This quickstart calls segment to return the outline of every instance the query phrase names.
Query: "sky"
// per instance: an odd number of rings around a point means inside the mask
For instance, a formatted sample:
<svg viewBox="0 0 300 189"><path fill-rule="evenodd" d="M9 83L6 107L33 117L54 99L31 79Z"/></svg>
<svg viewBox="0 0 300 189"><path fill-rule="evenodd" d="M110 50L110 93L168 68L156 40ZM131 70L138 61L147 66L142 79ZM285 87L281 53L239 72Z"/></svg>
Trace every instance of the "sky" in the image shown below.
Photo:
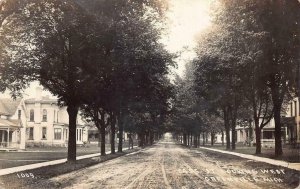
<svg viewBox="0 0 300 189"><path fill-rule="evenodd" d="M175 53L180 52L180 56L175 60L179 68L172 70L177 74L182 77L183 76L186 62L187 62L195 57L195 53L193 50L196 44L195 41L195 36L208 27L209 27L210 23L209 11L210 5L213 0L168 0L170 4L169 9L167 14L168 20L168 29L165 35L163 36L162 41L170 52ZM30 87L26 89L23 95L25 99L34 97L36 89L40 84L37 82L33 82ZM48 95L51 97L53 97L50 92L44 91L42 95L44 96ZM1 95L4 97L9 97L9 93L7 92Z"/></svg>
<svg viewBox="0 0 300 189"><path fill-rule="evenodd" d="M183 76L185 67L185 63L194 58L196 53L193 50L196 44L195 41L195 36L205 29L210 26L210 18L209 13L210 5L213 0L169 0L170 4L170 9L167 15L170 21L169 32L163 39L163 43L165 44L167 49L172 52L181 52L180 56L176 61L178 65L178 69L174 70L179 76Z"/></svg>

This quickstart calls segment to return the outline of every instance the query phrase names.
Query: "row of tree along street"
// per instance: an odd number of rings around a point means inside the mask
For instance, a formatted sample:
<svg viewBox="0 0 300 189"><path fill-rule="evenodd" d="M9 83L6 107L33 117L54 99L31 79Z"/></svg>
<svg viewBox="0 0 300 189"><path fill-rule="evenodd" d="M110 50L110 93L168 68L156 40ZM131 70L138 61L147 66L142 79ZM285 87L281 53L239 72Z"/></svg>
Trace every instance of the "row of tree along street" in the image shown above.
<svg viewBox="0 0 300 189"><path fill-rule="evenodd" d="M235 130L237 123L243 124L246 120L254 121L256 138L256 153L261 153L260 136L261 130L273 117L275 121L275 153L278 157L282 154L281 133L281 119L280 114L286 102L297 93L299 87L300 63L300 3L296 0L219 0L213 5L211 27L198 38L197 57L187 65L186 75L185 79L177 78L173 88L168 78L169 68L173 66L174 55L165 50L160 41L165 24L167 6L163 1L143 0L43 0L2 0L0 6L0 91L10 89L12 97L18 97L31 81L39 81L42 86L58 97L61 104L66 105L69 116L68 162L76 161L76 119L79 109L87 120L95 123L101 134L101 154L105 156L105 130L109 127L113 140L118 129L119 135L118 151L122 152L123 130L133 133L138 133L141 146L147 141L152 144L155 135L167 128L182 134L186 144L192 134L196 139L209 132L213 138L216 133L225 131L227 148L235 149ZM115 141L111 140L111 152L115 152ZM168 116L170 105L172 105L172 116ZM230 140L230 130L233 136Z"/></svg>
<svg viewBox="0 0 300 189"><path fill-rule="evenodd" d="M196 51L197 55L195 59L187 65L186 75L185 79L177 78L176 83L176 96L173 111L173 122L177 133L181 135L185 144L187 144L192 135L197 146L200 135L210 133L212 137L218 132L226 133L226 148L235 150L236 124L248 124L251 120L255 125L256 145L256 153L261 153L261 130L273 117L275 121L275 155L279 156L283 154L281 139L281 113L284 109L286 103L294 96L299 95L300 86L300 3L296 0L220 0L213 6L212 17L212 26L198 38L198 43ZM230 130L233 134L230 140Z"/></svg>
<svg viewBox="0 0 300 189"><path fill-rule="evenodd" d="M39 81L43 87L58 97L61 104L66 105L69 116L68 162L76 161L76 120L79 109L88 121L94 122L101 134L101 155L105 155L105 129L109 126L111 133L111 152L115 153L114 137L117 129L119 133L118 151L122 152L123 130L138 134L140 139L140 145L153 142L155 134L161 132L168 110L172 87L167 76L170 66L173 66L173 55L166 51L160 41L165 18L164 14L166 7L162 1L136 0L131 1L125 0L20 0L5 0L0 2L0 73L1 91L9 89L13 97L18 97L31 81Z"/></svg>

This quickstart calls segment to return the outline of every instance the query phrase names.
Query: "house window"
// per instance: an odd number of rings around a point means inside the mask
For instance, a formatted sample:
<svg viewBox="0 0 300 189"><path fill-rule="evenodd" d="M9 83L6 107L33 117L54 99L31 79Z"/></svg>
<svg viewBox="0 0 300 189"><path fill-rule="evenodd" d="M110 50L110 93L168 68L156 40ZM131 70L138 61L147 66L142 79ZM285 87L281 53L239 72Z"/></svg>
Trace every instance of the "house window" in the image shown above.
<svg viewBox="0 0 300 189"><path fill-rule="evenodd" d="M46 138L47 134L47 129L48 128L44 127L42 129L42 139L46 139L47 137Z"/></svg>
<svg viewBox="0 0 300 189"><path fill-rule="evenodd" d="M45 108L43 111L43 116L42 120L43 122L47 122L47 110Z"/></svg>
<svg viewBox="0 0 300 189"><path fill-rule="evenodd" d="M18 110L18 119L21 119L21 110Z"/></svg>
<svg viewBox="0 0 300 189"><path fill-rule="evenodd" d="M54 139L57 140L61 140L61 139L62 135L61 137L62 132L60 128L55 128L54 131Z"/></svg>
<svg viewBox="0 0 300 189"><path fill-rule="evenodd" d="M83 132L82 129L77 129L76 132L77 139L76 137L77 141L82 141L82 136Z"/></svg>
<svg viewBox="0 0 300 189"><path fill-rule="evenodd" d="M33 131L34 128L32 127L30 128L29 129L29 138L27 139L32 140L33 140L33 136L34 132L33 133L34 129Z"/></svg>
<svg viewBox="0 0 300 189"><path fill-rule="evenodd" d="M30 121L33 122L34 122L34 110L32 108L30 111Z"/></svg>
<svg viewBox="0 0 300 189"><path fill-rule="evenodd" d="M273 135L273 131L263 131L263 138L266 139L274 139Z"/></svg>

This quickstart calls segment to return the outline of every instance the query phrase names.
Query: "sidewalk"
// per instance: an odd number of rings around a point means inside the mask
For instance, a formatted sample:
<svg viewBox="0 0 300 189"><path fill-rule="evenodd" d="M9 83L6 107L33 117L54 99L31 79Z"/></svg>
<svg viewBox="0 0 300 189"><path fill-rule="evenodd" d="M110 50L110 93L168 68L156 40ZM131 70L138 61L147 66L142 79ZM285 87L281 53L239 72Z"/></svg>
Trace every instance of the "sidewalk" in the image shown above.
<svg viewBox="0 0 300 189"><path fill-rule="evenodd" d="M269 158L255 156L253 155L245 154L234 152L227 151L210 148L202 147L200 147L200 149L204 149L212 151L219 152L224 154L228 154L237 156L248 159L252 160L266 163L270 164L284 167L295 170L300 171L300 163L291 163L284 161L271 159Z"/></svg>
<svg viewBox="0 0 300 189"><path fill-rule="evenodd" d="M3 169L0 170L0 176L7 175L13 173L29 170L38 168L47 166L61 164L66 162L67 160L67 158L63 158L65 159L62 159L50 161L39 163L32 164L21 166L14 167ZM90 158L96 157L100 156L100 153L93 153L95 154L90 154L76 157L76 160L78 160ZM112 152L110 151L106 151L106 154L110 154ZM123 150L127 150L128 148L129 147L124 147ZM138 146L134 146L135 149Z"/></svg>

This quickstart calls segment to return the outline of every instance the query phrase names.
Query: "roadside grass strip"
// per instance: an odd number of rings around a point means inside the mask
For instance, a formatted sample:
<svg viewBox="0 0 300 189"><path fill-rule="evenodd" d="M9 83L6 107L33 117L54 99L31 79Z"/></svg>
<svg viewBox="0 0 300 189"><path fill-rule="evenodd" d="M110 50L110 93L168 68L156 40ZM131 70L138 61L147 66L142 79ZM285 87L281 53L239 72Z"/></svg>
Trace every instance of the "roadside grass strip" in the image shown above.
<svg viewBox="0 0 300 189"><path fill-rule="evenodd" d="M62 159L56 160L55 160L32 164L20 166L3 169L0 170L0 176L6 175L10 174L34 169L53 165L62 164L67 162L67 158ZM90 158L99 157L100 155L100 153L93 153L95 154L91 154L80 156L77 157L77 160L81 160ZM36 161L46 161L44 160L28 160L33 162ZM111 151L107 151L106 154L111 154ZM123 148L124 151L128 149L129 148ZM134 146L135 149L138 146ZM23 160L23 161L27 161L27 160ZM16 161L18 161L17 159Z"/></svg>
<svg viewBox="0 0 300 189"><path fill-rule="evenodd" d="M269 159L271 158L260 157L253 155L239 153L235 152L231 152L222 150L214 149L212 148L200 147L200 149L204 149L208 150L222 153L227 154L233 155L244 158L249 159L256 161L262 162L270 164L284 167L295 170L300 171L300 163L291 163L279 160Z"/></svg>

